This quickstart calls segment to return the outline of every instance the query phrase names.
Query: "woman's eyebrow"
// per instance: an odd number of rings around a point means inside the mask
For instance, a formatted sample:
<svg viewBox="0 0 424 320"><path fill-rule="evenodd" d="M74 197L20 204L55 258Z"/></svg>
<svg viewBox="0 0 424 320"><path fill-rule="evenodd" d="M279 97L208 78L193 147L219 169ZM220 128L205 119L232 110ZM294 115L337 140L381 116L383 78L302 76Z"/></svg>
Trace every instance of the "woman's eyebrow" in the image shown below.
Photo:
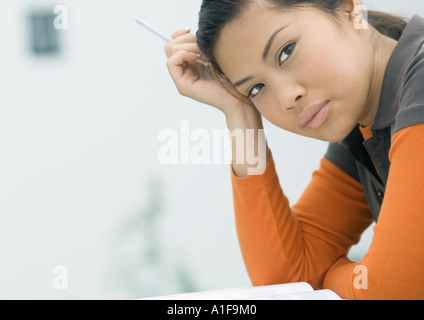
<svg viewBox="0 0 424 320"><path fill-rule="evenodd" d="M265 48L263 55L263 60L266 60L267 56L269 52L273 42L278 33L280 32L288 26L289 25L287 25L280 28L274 32L268 41L268 42Z"/></svg>
<svg viewBox="0 0 424 320"><path fill-rule="evenodd" d="M243 79L233 84L233 87L237 87L242 85L253 78L254 77L250 76L248 77Z"/></svg>
<svg viewBox="0 0 424 320"><path fill-rule="evenodd" d="M269 52L273 42L275 38L278 34L280 32L288 26L289 24L280 28L273 33L269 39L266 45L265 49L263 53L263 60L266 60L267 56ZM240 86L254 77L250 76L248 77L243 79L233 84L234 87L236 87Z"/></svg>

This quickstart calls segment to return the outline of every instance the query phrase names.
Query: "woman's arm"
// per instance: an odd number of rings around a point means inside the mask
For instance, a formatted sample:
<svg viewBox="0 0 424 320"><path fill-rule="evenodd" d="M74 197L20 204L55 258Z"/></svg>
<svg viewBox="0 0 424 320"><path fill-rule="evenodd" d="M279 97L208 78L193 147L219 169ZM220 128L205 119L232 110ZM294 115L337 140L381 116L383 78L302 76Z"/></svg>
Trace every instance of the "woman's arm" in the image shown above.
<svg viewBox="0 0 424 320"><path fill-rule="evenodd" d="M345 258L341 258L328 272L325 278L324 285L333 290L343 297L349 299L424 299L424 273L422 272L424 265L424 152L423 144L424 138L424 123L405 128L394 134L392 147L389 156L391 166L384 200L378 222L375 227L373 240L368 252L360 263L352 263ZM363 288L363 282L354 281L366 275L367 288Z"/></svg>
<svg viewBox="0 0 424 320"><path fill-rule="evenodd" d="M320 168L314 173L310 183L296 204L291 208L288 200L281 189L272 154L263 175L240 178L232 173L234 205L238 236L244 260L253 285L262 285L291 282L306 281L316 288L320 287L327 270L341 257L346 255L351 246L359 241L360 236L372 220L361 184L327 159L322 159Z"/></svg>
<svg viewBox="0 0 424 320"><path fill-rule="evenodd" d="M172 33L172 40L164 47L168 58L167 65L170 74L180 94L214 107L221 111L225 114L228 128L232 141L233 167L238 176L245 176L263 173L269 154L266 142L261 116L248 97L244 96L227 81L218 78L210 66L206 67L195 62L199 59L204 59L197 44L196 36L190 34L186 28Z"/></svg>

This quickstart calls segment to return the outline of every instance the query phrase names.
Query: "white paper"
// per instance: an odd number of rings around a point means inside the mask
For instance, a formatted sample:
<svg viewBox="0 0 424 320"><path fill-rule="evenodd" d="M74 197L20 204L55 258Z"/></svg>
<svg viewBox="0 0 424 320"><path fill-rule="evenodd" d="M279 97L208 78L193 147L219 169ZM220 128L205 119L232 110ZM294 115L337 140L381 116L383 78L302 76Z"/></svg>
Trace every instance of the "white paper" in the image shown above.
<svg viewBox="0 0 424 320"><path fill-rule="evenodd" d="M329 290L320 290L314 291L312 287L306 282L301 282L297 283L292 283L253 287L216 290L193 293L188 293L164 296L155 297L144 299L145 300L334 300L341 299L335 293Z"/></svg>

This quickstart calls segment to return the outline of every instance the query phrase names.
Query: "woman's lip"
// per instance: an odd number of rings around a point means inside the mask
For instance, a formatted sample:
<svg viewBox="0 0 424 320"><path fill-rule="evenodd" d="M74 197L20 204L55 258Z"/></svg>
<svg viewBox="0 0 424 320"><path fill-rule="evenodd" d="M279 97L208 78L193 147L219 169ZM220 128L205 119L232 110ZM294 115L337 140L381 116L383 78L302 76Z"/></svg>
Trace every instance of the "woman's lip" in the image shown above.
<svg viewBox="0 0 424 320"><path fill-rule="evenodd" d="M327 117L329 106L329 101L325 101L327 102L314 105L306 108L299 116L299 125L302 127L307 127L313 129L317 129L322 126L325 121Z"/></svg>

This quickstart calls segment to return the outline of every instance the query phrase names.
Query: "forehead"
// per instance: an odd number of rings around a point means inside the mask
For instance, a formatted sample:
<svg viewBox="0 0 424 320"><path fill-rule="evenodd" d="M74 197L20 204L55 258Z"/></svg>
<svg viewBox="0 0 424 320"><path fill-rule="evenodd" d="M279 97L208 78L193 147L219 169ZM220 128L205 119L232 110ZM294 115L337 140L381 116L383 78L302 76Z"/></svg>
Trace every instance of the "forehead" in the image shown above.
<svg viewBox="0 0 424 320"><path fill-rule="evenodd" d="M228 70L227 63L229 57L232 65L234 61L239 61L249 57L254 59L261 58L261 54L253 56L265 47L268 39L272 34L274 28L278 28L280 24L287 24L287 21L290 17L286 14L255 6L253 6L243 12L243 14L226 24L222 30L215 48L214 54L217 61L223 71Z"/></svg>
<svg viewBox="0 0 424 320"><path fill-rule="evenodd" d="M275 31L286 25L292 26L299 25L299 21L301 16L312 10L316 11L316 9L307 8L275 9L267 5L263 5L261 1L257 2L253 0L253 4L247 8L237 17L233 20L229 22L223 27L216 45L214 53L215 58L223 72L230 78L231 71L238 68L240 64L245 64L249 59L258 60L262 60L262 54L266 46L269 39Z"/></svg>
<svg viewBox="0 0 424 320"><path fill-rule="evenodd" d="M252 62L258 62L262 61L263 52L271 36L279 29L285 26L289 26L281 34L291 34L319 28L319 24L326 20L328 23L328 16L321 11L310 6L295 7L279 9L273 8L261 1L253 1L253 4L244 10L241 15L226 24L222 30L216 46L214 54L217 62L221 69L230 80L234 80L231 75L238 75L248 64L250 68Z"/></svg>
<svg viewBox="0 0 424 320"><path fill-rule="evenodd" d="M233 20L227 23L223 28L217 44L217 48L233 43L238 40L244 41L248 39L257 40L257 34L262 34L265 32L270 32L271 29L279 26L276 24L287 24L288 21L292 20L294 15L296 15L296 11L293 9L274 9L266 5L262 4L262 0L258 2L254 1L240 15Z"/></svg>

